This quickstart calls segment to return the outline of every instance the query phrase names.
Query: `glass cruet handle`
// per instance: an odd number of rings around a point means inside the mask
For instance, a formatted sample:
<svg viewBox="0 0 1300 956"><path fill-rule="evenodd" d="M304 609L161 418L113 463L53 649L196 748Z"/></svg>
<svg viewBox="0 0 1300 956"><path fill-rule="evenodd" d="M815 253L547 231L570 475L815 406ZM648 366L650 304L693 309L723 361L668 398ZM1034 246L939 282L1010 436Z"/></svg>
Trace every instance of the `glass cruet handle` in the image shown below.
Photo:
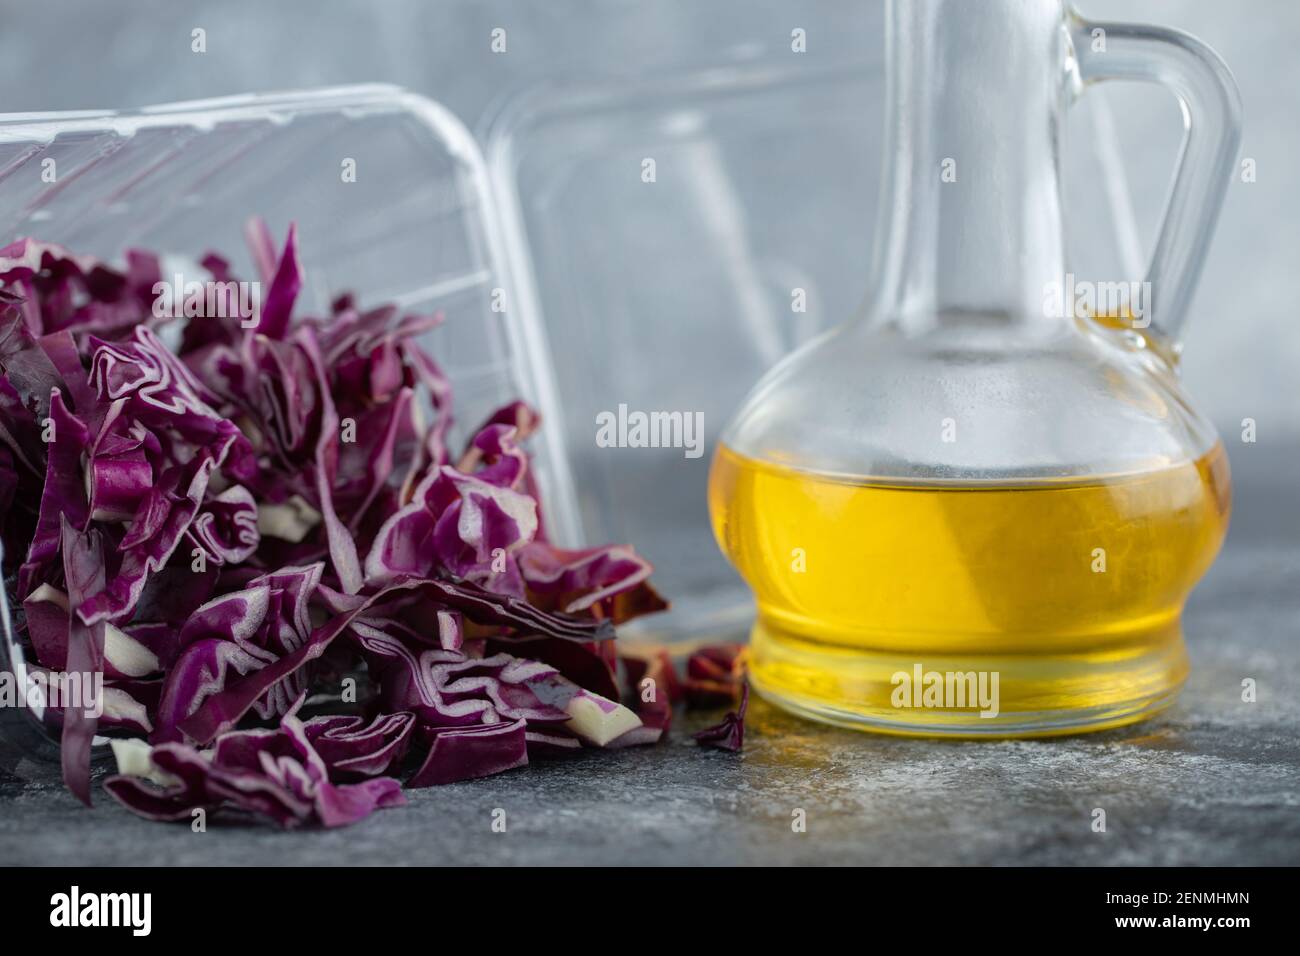
<svg viewBox="0 0 1300 956"><path fill-rule="evenodd" d="M1072 15L1070 29L1079 78L1084 83L1102 80L1127 80L1159 83L1176 94L1182 109L1184 135L1175 173L1147 274L1149 298L1146 304L1152 327L1175 349L1234 167L1241 131L1241 102L1234 79L1223 60L1207 45L1182 31L1151 26L1089 21Z"/></svg>

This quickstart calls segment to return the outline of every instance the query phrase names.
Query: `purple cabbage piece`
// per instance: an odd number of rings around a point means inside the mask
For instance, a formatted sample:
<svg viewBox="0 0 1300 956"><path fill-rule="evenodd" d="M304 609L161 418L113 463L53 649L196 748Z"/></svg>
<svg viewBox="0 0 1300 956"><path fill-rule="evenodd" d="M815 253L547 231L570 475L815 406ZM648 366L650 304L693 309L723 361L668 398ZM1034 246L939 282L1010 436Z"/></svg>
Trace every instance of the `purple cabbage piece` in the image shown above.
<svg viewBox="0 0 1300 956"><path fill-rule="evenodd" d="M285 244L278 266L271 280L265 301L262 305L260 319L257 329L258 333L269 339L275 340L284 338L289 328L292 308L302 284L302 271L297 257L296 240L296 226L290 225Z"/></svg>
<svg viewBox="0 0 1300 956"><path fill-rule="evenodd" d="M396 309L388 307L361 313L346 302L337 304L332 320L314 327L337 414L356 422L355 440L339 445L332 494L337 511L351 515L346 522L351 532L367 534L404 503L403 497L416 483L422 467L424 450L415 392L420 384L428 382L436 419L430 435L444 428L448 417L446 403L445 384L435 366L425 370L414 368L411 358L417 351L411 339L441 323L441 316L407 316L395 321Z"/></svg>
<svg viewBox="0 0 1300 956"><path fill-rule="evenodd" d="M402 487L409 479L409 469L400 473L396 465L400 459L410 459L417 437L417 426L414 391L404 386L388 401L374 409L361 413L357 421L357 431L364 436L378 436L378 441L360 441L344 444L340 450L335 482L337 487L332 499L348 504L352 515L348 522L349 533L355 533L376 502L383 502L387 510L395 506ZM400 480L395 488L392 483L396 471Z"/></svg>
<svg viewBox="0 0 1300 956"><path fill-rule="evenodd" d="M209 497L191 523L188 533L203 550L209 560L218 565L242 563L252 556L260 542L257 504L251 493L241 486L235 485L215 496Z"/></svg>
<svg viewBox="0 0 1300 956"><path fill-rule="evenodd" d="M157 704L157 682L115 681L106 683L104 689L103 711L98 722L98 730L140 737L148 735L153 729L149 715L152 703Z"/></svg>
<svg viewBox="0 0 1300 956"><path fill-rule="evenodd" d="M741 695L738 709L734 712L728 712L720 723L695 733L693 737L701 746L715 748L737 753L742 749L744 740L744 723L749 697L748 683L741 686Z"/></svg>
<svg viewBox="0 0 1300 956"><path fill-rule="evenodd" d="M578 738L560 729L528 729L525 734L526 745L529 758L550 759L570 756L583 750L582 743Z"/></svg>
<svg viewBox="0 0 1300 956"><path fill-rule="evenodd" d="M602 654L594 652L593 648L602 646L555 638L544 638L525 642L491 641L490 646L494 651L505 650L549 665L575 684L609 699L616 700L621 696L613 668Z"/></svg>
<svg viewBox="0 0 1300 956"><path fill-rule="evenodd" d="M453 651L460 651L465 645L463 615L456 611L440 610L436 612L438 626L437 630L439 647L444 650Z"/></svg>
<svg viewBox="0 0 1300 956"><path fill-rule="evenodd" d="M102 436L86 463L92 516L96 521L119 522L132 519L153 486L153 468L146 450L146 436L109 433Z"/></svg>
<svg viewBox="0 0 1300 956"><path fill-rule="evenodd" d="M43 585L25 599L23 605L27 620L28 633L40 665L59 671L67 668L71 617L68 596L48 585ZM108 679L150 677L157 673L160 663L159 655L145 643L141 643L137 636L160 643L147 625L138 625L125 632L113 627L106 627L102 658L103 673Z"/></svg>
<svg viewBox="0 0 1300 956"><path fill-rule="evenodd" d="M27 568L31 570L27 576L56 556L61 542L61 527L64 522L78 529L84 528L89 520L89 510L80 468L81 457L89 443L89 431L86 425L66 408L61 394L55 390L50 399L50 423L52 427L52 439L48 446L46 475L36 530L27 553ZM30 588L20 583L20 596L25 597Z"/></svg>
<svg viewBox="0 0 1300 956"><path fill-rule="evenodd" d="M400 762L409 747L415 723L415 715L407 711L377 716L367 724L358 716L338 715L316 717L304 723L305 734L327 766L331 779L338 781L381 775Z"/></svg>
<svg viewBox="0 0 1300 956"><path fill-rule="evenodd" d="M23 238L0 250L0 281L9 291L22 296L22 315L27 328L36 336L66 330L80 337L87 332L109 337L128 332L143 322L152 322L153 286L162 277L157 257L137 250L128 250L126 273L109 268L91 257L75 256L60 246Z"/></svg>
<svg viewBox="0 0 1300 956"><path fill-rule="evenodd" d="M647 582L653 566L628 546L610 546L579 550L564 550L539 540L521 549L518 559L530 602L543 609L560 611L571 614L588 614L617 624L638 616L664 609L668 605Z"/></svg>
<svg viewBox="0 0 1300 956"><path fill-rule="evenodd" d="M448 461L446 438L452 424L451 401L451 390L449 380L431 356L412 342L405 342L403 353L432 402L435 416L425 435L423 446L424 453L432 467L439 467Z"/></svg>
<svg viewBox="0 0 1300 956"><path fill-rule="evenodd" d="M112 680L105 677L101 692L92 685L69 683L61 686L61 693L81 693L87 696L72 699L78 704L87 704L91 710L99 710L95 720L94 735L109 734L115 736L144 737L152 731L152 723L149 715L157 700L158 680ZM68 697L46 700L46 716L52 725L62 729L66 726ZM45 687L53 687L55 681L66 679L66 668L50 669L32 665L28 674L40 675Z"/></svg>
<svg viewBox="0 0 1300 956"><path fill-rule="evenodd" d="M416 489L409 504L388 519L380 529L366 563L367 580L381 581L402 575L431 576L439 567L464 580L477 583L495 592L523 598L526 586L514 557L540 534L540 520L526 454L519 443L537 427L537 414L523 402L516 402L497 411L477 432L456 467L438 466L429 471Z"/></svg>
<svg viewBox="0 0 1300 956"><path fill-rule="evenodd" d="M519 627L535 632L578 639L609 637L607 622L588 622L539 612L522 602L467 586L444 581L406 579L387 586L367 597L350 602L353 606L314 630L302 645L240 681L208 697L179 724L180 730L202 744L234 726L253 706L255 702L280 681L295 675L303 666L319 658L338 636L349 629L355 619L379 602L405 592L448 605L477 623Z"/></svg>
<svg viewBox="0 0 1300 956"><path fill-rule="evenodd" d="M252 217L245 222L244 232L246 241L261 283L269 286L273 281L277 271L279 257L276 253L274 239L265 221L259 217ZM226 268L225 261L218 258L219 268Z"/></svg>
<svg viewBox="0 0 1300 956"><path fill-rule="evenodd" d="M217 445L223 450L236 445L241 463L250 465L247 442L234 424L216 412L208 402L215 398L183 362L167 349L146 326L138 326L131 338L111 343L91 338L93 349L89 381L102 402L127 401L129 416L153 429L173 434L188 444L203 449Z"/></svg>
<svg viewBox="0 0 1300 956"><path fill-rule="evenodd" d="M56 369L60 379L55 385L65 391L75 410L93 424L98 425L97 419L102 416L103 410L89 381L80 352L71 333L65 330L43 336L36 342L52 368Z"/></svg>
<svg viewBox="0 0 1300 956"><path fill-rule="evenodd" d="M90 377L100 401L110 405L102 420L100 437L127 421L129 437L117 432L113 441L96 440L96 448L105 444L110 453L144 447L170 461L143 494L118 546L120 565L103 592L78 611L86 623L129 620L150 576L165 567L203 507L213 473L224 466L235 475L251 473L251 448L233 423L217 414L205 401L204 391L185 366L170 353L145 326L139 326L132 339L109 343L93 339L94 350ZM236 545L243 554L244 543ZM219 500L212 507L223 508Z"/></svg>
<svg viewBox="0 0 1300 956"><path fill-rule="evenodd" d="M151 760L155 767L176 778L175 785L160 787L136 776L112 775L104 781L104 788L113 798L133 813L150 820L164 822L191 820L195 810L213 811L223 802L223 797L208 793L206 784L212 769L209 760L197 750L181 744L162 744L152 749Z"/></svg>
<svg viewBox="0 0 1300 956"><path fill-rule="evenodd" d="M456 466L459 471L500 487L532 492L526 483L529 472L529 459L521 443L535 431L540 423L539 415L524 402L514 402L494 412L475 434Z"/></svg>
<svg viewBox="0 0 1300 956"><path fill-rule="evenodd" d="M321 563L301 568L289 568L253 579L244 589L215 598L197 609L181 629L179 643L183 649L166 678L155 740L175 740L181 737L180 726L211 697L224 692L233 675L263 674L267 666L295 653L309 642L311 631L309 603L322 575ZM295 669L279 680L266 686L250 706L263 719L286 713L306 687L306 675Z"/></svg>
<svg viewBox="0 0 1300 956"><path fill-rule="evenodd" d="M314 431L321 401L316 373L310 358L296 341L277 341L258 338L244 343L243 348L216 353L218 374L207 376L223 383L225 393L237 404L243 405L254 421L267 451L288 468L305 466L312 454Z"/></svg>
<svg viewBox="0 0 1300 956"><path fill-rule="evenodd" d="M520 719L510 722L442 730L433 738L426 760L408 783L407 787L416 788L447 784L491 775L528 764L528 753L525 720Z"/></svg>
<svg viewBox="0 0 1300 956"><path fill-rule="evenodd" d="M344 591L351 594L359 591L362 584L362 573L355 542L347 528L338 516L333 503L332 490L337 471L338 450L340 443L340 422L329 391L323 362L316 342L309 329L303 329L302 344L311 362L321 394L322 414L320 433L316 447L315 460L318 504L325 524L330 556L334 570Z"/></svg>
<svg viewBox="0 0 1300 956"><path fill-rule="evenodd" d="M426 477L415 491L412 503L395 513L380 529L366 563L366 579L377 583L405 575L427 578L443 567L459 578L488 586L493 590L522 598L522 583L512 562L495 571L492 563L529 543L537 531L536 502L528 496L443 466Z"/></svg>
<svg viewBox="0 0 1300 956"><path fill-rule="evenodd" d="M28 633L37 661L45 667L56 670L66 669L69 616L66 604L42 599L42 589L37 589L25 599L23 605Z"/></svg>
<svg viewBox="0 0 1300 956"><path fill-rule="evenodd" d="M232 731L219 737L206 755L183 743L164 743L152 749L151 760L158 769L177 778L171 787L158 787L140 778L119 775L109 778L104 785L112 796L136 814L155 820L189 820L195 808L213 809L225 805L263 816L286 828L316 823L328 828L354 824L375 810L405 804L399 781L389 777L373 777L356 784L337 784L331 781L327 764L314 747L303 724L292 712L284 716L277 730Z"/></svg>
<svg viewBox="0 0 1300 956"><path fill-rule="evenodd" d="M578 641L602 641L612 639L615 633L609 621L589 620L564 613L543 611L525 601L491 591L467 581L454 581L439 579L405 579L392 584L396 588L416 588L422 598L461 612L468 619L482 625L492 625L515 630L523 635L555 637ZM498 639L508 639L509 635L501 634Z"/></svg>
<svg viewBox="0 0 1300 956"><path fill-rule="evenodd" d="M136 622L165 626L171 638L169 642L171 653L160 655L166 667L175 659L180 628L195 610L212 598L217 589L221 568L211 562L203 571L196 571L190 562L174 562L150 577L142 591L136 609ZM236 586L232 574L226 574L227 586Z"/></svg>
<svg viewBox="0 0 1300 956"><path fill-rule="evenodd" d="M232 680L232 674L245 676L259 672L267 663L266 658L234 642L219 638L208 638L191 643L180 655L167 674L157 716L156 729L151 738L158 742L182 740L180 726L210 698L221 693Z"/></svg>
<svg viewBox="0 0 1300 956"><path fill-rule="evenodd" d="M104 639L104 622L88 624L80 620L77 610L104 590L106 577L102 539L97 531L78 532L65 520L62 526L62 543L64 570L70 606L66 667L69 674L79 675L82 680L93 680L103 672ZM97 717L88 708L66 707L64 711L61 750L63 777L70 791L88 806L92 803L90 789L90 751L97 724Z"/></svg>
<svg viewBox="0 0 1300 956"><path fill-rule="evenodd" d="M207 697L177 725L179 730L201 744L206 744L222 733L232 729L245 714L281 681L292 678L308 663L321 657L335 639L348 628L352 621L364 608L364 603L353 610L337 616L312 632L307 641L288 654L263 666L242 680L221 689ZM237 647L233 642L225 642Z"/></svg>
<svg viewBox="0 0 1300 956"><path fill-rule="evenodd" d="M40 422L48 416L50 394L55 390L66 391L68 387L59 368L52 362L49 352L43 345L46 340L37 340L25 325L19 311L22 300L0 290L0 371L4 388L0 393L0 412L6 425L4 440L32 471L37 471L35 464L43 452ZM76 357L75 344L71 350ZM81 358L75 357L79 367Z"/></svg>
<svg viewBox="0 0 1300 956"><path fill-rule="evenodd" d="M135 609L149 577L164 568L179 545L200 507L216 461L199 456L187 465L169 468L145 496L130 522L130 529L118 545L120 556L119 569L104 591L77 612L87 622L128 620Z"/></svg>
<svg viewBox="0 0 1300 956"><path fill-rule="evenodd" d="M542 702L528 684L555 671L548 666L502 654L482 659L468 658L460 652L431 649L415 652L400 639L387 635L361 622L353 622L353 631L362 647L367 653L380 680L382 705L389 710L408 710L416 714L423 727L464 727L519 719L541 723L563 723L569 717L565 711Z"/></svg>

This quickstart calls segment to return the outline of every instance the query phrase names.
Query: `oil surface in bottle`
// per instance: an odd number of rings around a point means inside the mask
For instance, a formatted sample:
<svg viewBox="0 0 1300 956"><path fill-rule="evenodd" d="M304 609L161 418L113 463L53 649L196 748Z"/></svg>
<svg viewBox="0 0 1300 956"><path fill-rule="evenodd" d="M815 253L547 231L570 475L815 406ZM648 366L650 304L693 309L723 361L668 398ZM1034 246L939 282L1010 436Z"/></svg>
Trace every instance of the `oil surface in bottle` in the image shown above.
<svg viewBox="0 0 1300 956"><path fill-rule="evenodd" d="M955 483L907 483L823 476L754 460L721 445L712 464L709 493L714 532L724 551L755 593L759 610L751 647L751 677L759 690L789 707L841 722L901 732L991 735L1054 733L1111 726L1139 718L1169 701L1187 672L1179 619L1186 596L1214 559L1226 530L1231 505L1227 459L1219 444L1197 461L1107 479ZM981 718L976 707L912 707L920 698L898 698L901 676L997 671L1001 698L997 716Z"/></svg>

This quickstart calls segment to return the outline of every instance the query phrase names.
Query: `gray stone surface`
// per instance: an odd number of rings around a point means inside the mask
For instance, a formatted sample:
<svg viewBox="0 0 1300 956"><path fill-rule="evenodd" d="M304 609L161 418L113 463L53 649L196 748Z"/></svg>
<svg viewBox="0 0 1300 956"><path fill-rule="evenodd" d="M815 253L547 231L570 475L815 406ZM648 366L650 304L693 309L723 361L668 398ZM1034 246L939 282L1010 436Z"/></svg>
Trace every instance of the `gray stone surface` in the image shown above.
<svg viewBox="0 0 1300 956"><path fill-rule="evenodd" d="M1233 445L1237 509L1225 551L1188 606L1186 624L1194 671L1179 703L1163 716L1135 727L1088 736L1032 742L934 742L873 736L808 724L755 701L744 754L699 751L680 733L667 745L540 765L488 780L416 792L408 805L342 831L284 833L259 825L214 823L206 833L136 820L106 799L87 811L29 763L0 768L0 864L670 864L674 863L873 864L1300 864L1300 507L1300 450ZM1092 833L1090 813L1095 806L1107 809L1107 833ZM1242 678L1259 681L1258 703L1241 702ZM807 812L807 833L794 834L790 824L795 807ZM493 809L506 810L506 833L491 832Z"/></svg>

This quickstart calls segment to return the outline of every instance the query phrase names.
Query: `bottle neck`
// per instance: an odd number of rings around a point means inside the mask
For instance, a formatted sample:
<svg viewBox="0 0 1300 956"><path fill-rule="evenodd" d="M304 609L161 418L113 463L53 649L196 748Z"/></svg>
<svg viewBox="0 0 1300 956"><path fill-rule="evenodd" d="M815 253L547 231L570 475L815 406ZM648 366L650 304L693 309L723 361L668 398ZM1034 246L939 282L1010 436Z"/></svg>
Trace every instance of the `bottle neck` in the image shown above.
<svg viewBox="0 0 1300 956"><path fill-rule="evenodd" d="M891 0L887 11L888 89L885 172L868 319L922 327L947 314L985 314L1016 320L1044 319L1045 291L1065 274L1059 174L1059 126L1066 94L1064 9L1053 0Z"/></svg>

